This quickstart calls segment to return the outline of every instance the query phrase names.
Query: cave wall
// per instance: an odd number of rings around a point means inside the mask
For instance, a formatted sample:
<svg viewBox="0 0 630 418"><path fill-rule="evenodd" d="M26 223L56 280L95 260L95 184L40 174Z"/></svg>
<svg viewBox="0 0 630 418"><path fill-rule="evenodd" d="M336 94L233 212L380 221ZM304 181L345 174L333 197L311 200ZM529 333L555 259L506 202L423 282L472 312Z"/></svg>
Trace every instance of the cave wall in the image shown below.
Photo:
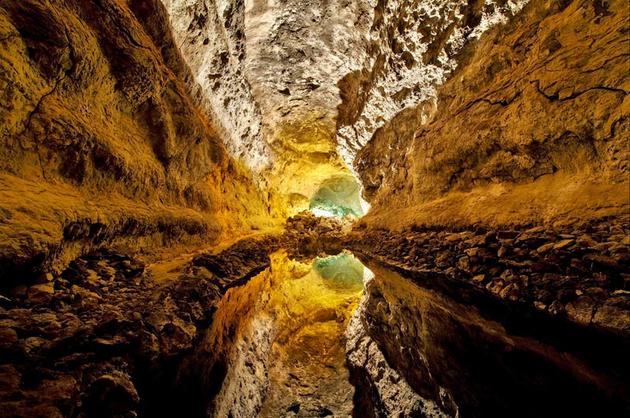
<svg viewBox="0 0 630 418"><path fill-rule="evenodd" d="M272 160L271 150L263 137L261 112L258 104L253 95L245 73L245 10L243 1L187 0L163 0L176 43L186 63L191 68L192 78L188 81L194 91L193 96L203 110L215 120L224 137L226 146L232 155L240 160L257 173L269 166Z"/></svg>
<svg viewBox="0 0 630 418"><path fill-rule="evenodd" d="M421 103L401 111L377 129L354 162L373 207L367 223L396 229L414 224L437 224L571 222L598 217L620 215L628 211L628 88L630 80L627 68L628 34L628 9L622 1L601 2L573 1L558 2L532 1L506 24L498 25L460 51L457 57L459 67L444 85L437 89L437 108Z"/></svg>
<svg viewBox="0 0 630 418"><path fill-rule="evenodd" d="M484 32L499 24L504 24L524 7L528 0L508 1L498 0L449 0L445 1L423 0L402 0L392 1L382 0L375 3L370 11L370 24L363 35L362 54L357 57L356 68L337 81L341 102L338 107L337 138L339 152L347 163L352 166L359 150L367 144L376 132L399 113L410 108L419 108L419 119L424 123L435 108L437 100L437 87L444 83L461 62L461 51L481 37Z"/></svg>
<svg viewBox="0 0 630 418"><path fill-rule="evenodd" d="M335 119L338 96L336 81L353 68L352 50L362 50L356 46L369 23L366 17L370 6L364 1L336 3L314 2L306 6L297 0L279 3L262 1L163 0L178 45L185 61L190 67L199 89L195 95L206 112L213 115L226 132L226 145L231 154L257 173L256 178L261 187L268 189L272 210L282 218L308 208L309 200L323 182L332 176L349 173L348 168L337 154L335 140Z"/></svg>
<svg viewBox="0 0 630 418"><path fill-rule="evenodd" d="M222 126L227 129L227 146L231 153L260 174L258 181L268 189L272 207L278 216L285 217L308 208L309 199L330 178L341 175L357 175L352 168L355 155L377 129L403 109L423 103L435 102L436 88L457 65L456 54L468 43L494 25L504 22L523 7L526 1L467 0L431 1L422 0L386 1L347 0L335 2L267 1L163 0L179 47L199 87L196 95L207 112L216 116Z"/></svg>
<svg viewBox="0 0 630 418"><path fill-rule="evenodd" d="M45 0L12 1L4 0L0 2L0 80L3 95L0 108L0 258L4 267L2 275L22 272L18 267L27 263L36 268L58 268L78 252L97 245L121 243L144 249L174 242L215 241L228 231L246 230L253 224L261 224L269 209L251 180L249 171L227 154L217 124L198 109L191 95L190 81L192 72L181 58L171 36L165 10L159 2L148 0L49 1Z"/></svg>

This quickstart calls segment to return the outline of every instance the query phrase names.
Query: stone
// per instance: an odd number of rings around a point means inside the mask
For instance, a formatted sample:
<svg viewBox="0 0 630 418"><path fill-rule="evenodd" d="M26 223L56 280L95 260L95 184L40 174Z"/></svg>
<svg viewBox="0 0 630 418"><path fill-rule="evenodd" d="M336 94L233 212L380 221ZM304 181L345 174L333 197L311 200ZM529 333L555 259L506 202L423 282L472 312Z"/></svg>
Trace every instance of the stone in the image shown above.
<svg viewBox="0 0 630 418"><path fill-rule="evenodd" d="M584 260L591 263L596 266L602 268L614 269L616 270L620 268L619 264L614 258L600 254L591 253L584 256Z"/></svg>
<svg viewBox="0 0 630 418"><path fill-rule="evenodd" d="M36 277L35 282L39 284L45 284L53 281L54 277L52 273L50 272L43 272Z"/></svg>
<svg viewBox="0 0 630 418"><path fill-rule="evenodd" d="M499 296L503 299L507 299L513 301L515 301L519 299L520 295L520 289L517 283L509 283L499 292Z"/></svg>
<svg viewBox="0 0 630 418"><path fill-rule="evenodd" d="M18 340L17 332L13 328L0 326L0 350L9 348L13 346Z"/></svg>
<svg viewBox="0 0 630 418"><path fill-rule="evenodd" d="M496 278L494 278L485 286L487 290L488 290L493 293L498 295L501 291L505 285L505 283L502 279Z"/></svg>
<svg viewBox="0 0 630 418"><path fill-rule="evenodd" d="M540 246L535 250L540 254L544 254L548 252L554 248L555 247L555 243L551 242Z"/></svg>
<svg viewBox="0 0 630 418"><path fill-rule="evenodd" d="M554 250L561 250L566 248L574 244L575 242L575 240L571 238L572 239L564 239L554 244L553 247Z"/></svg>
<svg viewBox="0 0 630 418"><path fill-rule="evenodd" d="M472 282L477 285L482 285L485 279L485 274L478 274L480 275L476 275L472 278Z"/></svg>
<svg viewBox="0 0 630 418"><path fill-rule="evenodd" d="M52 283L47 283L45 284L40 284L34 285L29 287L27 291L27 297L30 302L36 304L41 304L50 301L54 293L54 287Z"/></svg>
<svg viewBox="0 0 630 418"><path fill-rule="evenodd" d="M566 304L565 308L567 316L571 319L581 324L588 325L593 317L595 306L594 301L588 296L581 296L577 298L577 299Z"/></svg>
<svg viewBox="0 0 630 418"><path fill-rule="evenodd" d="M48 347L49 343L47 339L40 337L35 336L31 336L21 341L21 345L23 350L28 354L32 354L37 352Z"/></svg>
<svg viewBox="0 0 630 418"><path fill-rule="evenodd" d="M593 239L590 235L584 234L580 236L579 236L577 240L576 241L578 245L589 248L589 247L593 247L597 245L599 243Z"/></svg>
<svg viewBox="0 0 630 418"><path fill-rule="evenodd" d="M140 400L137 391L130 378L127 374L119 371L114 372L102 375L97 378L91 383L83 397L84 410L88 416L124 416L131 413L133 417Z"/></svg>

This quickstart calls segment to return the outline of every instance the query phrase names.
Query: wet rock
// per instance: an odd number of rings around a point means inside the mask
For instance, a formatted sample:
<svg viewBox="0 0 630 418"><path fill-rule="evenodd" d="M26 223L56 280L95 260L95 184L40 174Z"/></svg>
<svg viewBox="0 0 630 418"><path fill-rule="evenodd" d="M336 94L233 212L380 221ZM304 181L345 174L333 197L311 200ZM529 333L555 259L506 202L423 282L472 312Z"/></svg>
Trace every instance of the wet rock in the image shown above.
<svg viewBox="0 0 630 418"><path fill-rule="evenodd" d="M603 305L598 308L593 317L592 322L606 328L626 332L630 331L630 292L623 290L614 291L611 296Z"/></svg>
<svg viewBox="0 0 630 418"><path fill-rule="evenodd" d="M493 278L485 287L486 289L493 293L498 295L501 291L505 285L505 283L503 279L497 278Z"/></svg>
<svg viewBox="0 0 630 418"><path fill-rule="evenodd" d="M366 244L357 239L357 246L369 254L377 254L382 260L411 269L420 267L446 274L458 280L466 280L504 300L526 302L534 308L560 314L567 310L569 319L584 324L588 315L584 306L586 299L577 299L582 296L592 297L595 308L606 301L615 290L625 289L630 283L630 275L625 273L630 263L625 257L627 253L625 246L618 244L624 237L610 232L617 229L627 230L628 226L623 219L604 219L585 226L559 226L553 229L542 225L519 232L517 238L495 238L501 231L488 231L465 239L462 246L453 246L452 242L442 241L438 237L451 237L460 236L461 232L451 234L431 232L419 229L405 236L404 241L393 233L369 231L362 239ZM398 247L404 244L409 254L414 254L413 258L401 255ZM598 247L598 241L611 242L613 246ZM592 288L600 289L599 293L594 294ZM611 248L618 248L612 256ZM476 237L484 239L477 242Z"/></svg>
<svg viewBox="0 0 630 418"><path fill-rule="evenodd" d="M556 244L552 242L550 243L548 243L540 246L535 250L540 254L544 254L548 252L554 248Z"/></svg>
<svg viewBox="0 0 630 418"><path fill-rule="evenodd" d="M29 287L27 291L27 297L30 302L34 304L41 304L46 303L50 301L54 292L54 287L52 283L47 283L43 284L39 284L35 285Z"/></svg>
<svg viewBox="0 0 630 418"><path fill-rule="evenodd" d="M617 261L613 258L605 255L599 254L595 254L591 253L584 256L584 260L599 267L611 269L619 269L620 267Z"/></svg>
<svg viewBox="0 0 630 418"><path fill-rule="evenodd" d="M18 340L17 332L13 328L0 326L0 351L5 350L12 347Z"/></svg>
<svg viewBox="0 0 630 418"><path fill-rule="evenodd" d="M44 272L46 273L40 273L37 277L36 276L35 283L40 284L45 284L53 281L54 277L52 273L48 272Z"/></svg>
<svg viewBox="0 0 630 418"><path fill-rule="evenodd" d="M103 375L95 379L88 388L83 398L85 415L89 417L111 417L115 416L126 417L133 417L138 415L136 411L139 401L139 397L136 389L128 375L122 372L115 371L110 374Z"/></svg>
<svg viewBox="0 0 630 418"><path fill-rule="evenodd" d="M567 316L573 320L579 323L586 325L590 324L593 319L593 315L595 311L595 304L592 298L588 296L581 296L575 300L568 303L565 307L566 312Z"/></svg>
<svg viewBox="0 0 630 418"><path fill-rule="evenodd" d="M575 243L575 240L571 238L572 239L564 239L555 243L553 247L554 250L561 250L566 248L570 246Z"/></svg>

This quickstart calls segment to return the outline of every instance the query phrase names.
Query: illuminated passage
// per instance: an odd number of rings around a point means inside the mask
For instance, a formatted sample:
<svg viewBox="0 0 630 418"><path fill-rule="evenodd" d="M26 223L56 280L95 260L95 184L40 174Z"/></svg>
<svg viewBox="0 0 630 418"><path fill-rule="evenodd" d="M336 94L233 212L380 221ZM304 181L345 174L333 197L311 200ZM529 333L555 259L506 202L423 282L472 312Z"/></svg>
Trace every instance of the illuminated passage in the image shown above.
<svg viewBox="0 0 630 418"><path fill-rule="evenodd" d="M356 217L360 217L364 215L366 211L366 203L361 198L359 185L356 179L349 175L338 175L330 178L323 182L318 190L311 199L309 207L310 211L318 216L343 217L348 215Z"/></svg>
<svg viewBox="0 0 630 418"><path fill-rule="evenodd" d="M284 251L271 255L271 267L241 287L230 290L219 305L207 343L222 355L216 359L225 369L225 376L212 404L213 416L258 416L267 417L290 416L348 416L352 414L354 388L349 382L349 374L345 362L345 334L350 318L357 307L363 292L364 276L368 278L369 272L352 254L344 252L339 255L303 261L289 259Z"/></svg>

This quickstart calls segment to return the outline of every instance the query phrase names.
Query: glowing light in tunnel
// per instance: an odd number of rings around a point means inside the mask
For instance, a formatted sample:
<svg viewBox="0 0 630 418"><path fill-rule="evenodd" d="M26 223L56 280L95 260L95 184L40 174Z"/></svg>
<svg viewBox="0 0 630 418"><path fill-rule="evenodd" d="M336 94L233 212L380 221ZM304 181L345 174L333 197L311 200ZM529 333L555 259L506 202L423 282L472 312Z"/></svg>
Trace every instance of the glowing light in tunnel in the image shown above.
<svg viewBox="0 0 630 418"><path fill-rule="evenodd" d="M337 175L329 178L321 183L318 190L311 199L309 209L315 216L334 217L361 217L370 206L361 198L360 191L360 186L356 179L350 175Z"/></svg>
<svg viewBox="0 0 630 418"><path fill-rule="evenodd" d="M311 209L311 214L312 212L315 216L322 217L335 217L338 216L334 213L328 210L322 208L316 207Z"/></svg>

